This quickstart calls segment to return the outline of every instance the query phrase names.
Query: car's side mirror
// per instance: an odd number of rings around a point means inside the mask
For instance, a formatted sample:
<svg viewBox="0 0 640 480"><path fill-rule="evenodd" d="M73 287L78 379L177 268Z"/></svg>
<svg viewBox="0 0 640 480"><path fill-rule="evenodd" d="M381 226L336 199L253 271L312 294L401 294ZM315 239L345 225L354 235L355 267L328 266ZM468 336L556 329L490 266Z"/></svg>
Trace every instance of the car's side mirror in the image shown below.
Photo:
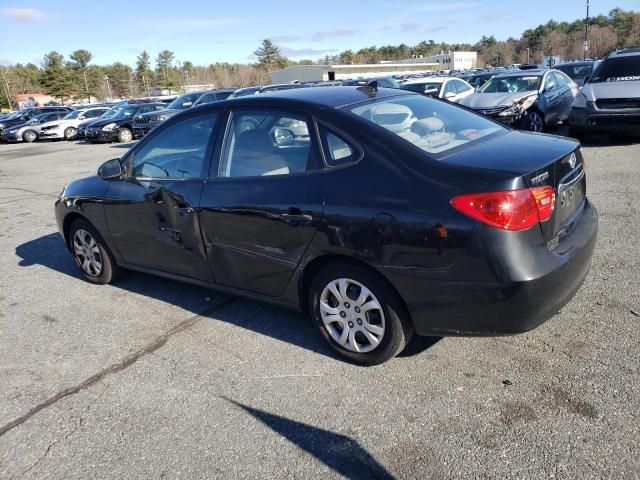
<svg viewBox="0 0 640 480"><path fill-rule="evenodd" d="M86 118L84 115L81 115L77 118L80 120L82 120Z"/></svg>
<svg viewBox="0 0 640 480"><path fill-rule="evenodd" d="M584 77L583 84L587 84L591 78L591 75L587 75L585 78Z"/></svg>
<svg viewBox="0 0 640 480"><path fill-rule="evenodd" d="M455 97L457 95L453 92L447 92L444 96L445 99L450 99Z"/></svg>
<svg viewBox="0 0 640 480"><path fill-rule="evenodd" d="M105 162L98 168L98 176L105 180L118 179L122 177L123 171L121 162L119 158L115 158L117 159L112 159Z"/></svg>

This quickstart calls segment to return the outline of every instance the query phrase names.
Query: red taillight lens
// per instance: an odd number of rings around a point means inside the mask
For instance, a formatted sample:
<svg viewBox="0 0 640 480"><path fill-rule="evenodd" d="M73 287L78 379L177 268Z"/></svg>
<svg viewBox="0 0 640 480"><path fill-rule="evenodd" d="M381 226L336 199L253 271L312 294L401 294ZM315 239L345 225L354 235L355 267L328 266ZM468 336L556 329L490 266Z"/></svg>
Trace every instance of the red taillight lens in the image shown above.
<svg viewBox="0 0 640 480"><path fill-rule="evenodd" d="M497 228L512 231L520 231L530 228L539 222L548 220L552 214L555 202L555 193L551 186L537 188L463 195L454 197L451 201L452 206L462 213L478 221Z"/></svg>

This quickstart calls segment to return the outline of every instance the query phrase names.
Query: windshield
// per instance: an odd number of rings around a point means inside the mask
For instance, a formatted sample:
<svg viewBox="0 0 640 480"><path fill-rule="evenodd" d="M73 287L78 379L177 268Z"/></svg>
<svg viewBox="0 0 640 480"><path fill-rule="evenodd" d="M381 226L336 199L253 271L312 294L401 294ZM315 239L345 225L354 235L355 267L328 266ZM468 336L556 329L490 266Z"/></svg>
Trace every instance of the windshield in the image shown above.
<svg viewBox="0 0 640 480"><path fill-rule="evenodd" d="M119 112L122 110L122 107L115 107L108 110L99 117L100 118L109 118L113 117Z"/></svg>
<svg viewBox="0 0 640 480"><path fill-rule="evenodd" d="M505 131L503 127L483 117L451 104L420 95L407 95L359 105L346 107L352 113L361 117L392 132L405 140L431 154L439 154L461 146L469 144L483 137Z"/></svg>
<svg viewBox="0 0 640 480"><path fill-rule="evenodd" d="M20 119L24 114L28 112L28 109L24 109L16 112L15 112L6 118L6 120L11 120Z"/></svg>
<svg viewBox="0 0 640 480"><path fill-rule="evenodd" d="M640 55L635 56L614 58L610 58L601 63L599 67L594 74L592 79L589 83L613 82L620 81L640 81Z"/></svg>
<svg viewBox="0 0 640 480"><path fill-rule="evenodd" d="M71 119L75 119L79 117L83 112L82 110L77 110L69 113L65 116L63 118L64 120Z"/></svg>
<svg viewBox="0 0 640 480"><path fill-rule="evenodd" d="M399 88L423 94L428 94L438 96L443 83L439 82L426 82L422 83L410 83L404 84Z"/></svg>
<svg viewBox="0 0 640 480"><path fill-rule="evenodd" d="M511 93L535 91L539 89L541 78L541 76L508 76L510 77L493 78L487 82L481 90L482 93Z"/></svg>
<svg viewBox="0 0 640 480"><path fill-rule="evenodd" d="M119 119L129 117L131 116L138 110L139 106L131 106L125 107L115 113L116 114L112 116L114 119Z"/></svg>
<svg viewBox="0 0 640 480"><path fill-rule="evenodd" d="M192 106L195 101L197 100L200 95L199 93L192 93L190 94L182 95L170 103L167 107L169 109L186 109Z"/></svg>

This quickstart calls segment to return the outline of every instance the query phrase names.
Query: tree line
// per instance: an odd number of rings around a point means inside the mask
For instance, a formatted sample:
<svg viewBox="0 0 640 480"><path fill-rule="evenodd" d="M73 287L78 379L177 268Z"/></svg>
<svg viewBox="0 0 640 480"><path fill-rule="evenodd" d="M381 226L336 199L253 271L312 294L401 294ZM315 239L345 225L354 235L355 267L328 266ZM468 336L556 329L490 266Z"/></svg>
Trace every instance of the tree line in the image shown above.
<svg viewBox="0 0 640 480"><path fill-rule="evenodd" d="M492 36L484 36L474 44L460 43L456 44L424 40L413 46L405 44L367 47L356 50L347 50L315 60L309 59L293 61L285 57L277 45L267 38L253 53L257 61L252 64L226 63L212 63L207 66L195 65L190 61L178 61L171 50L159 51L153 61L148 51L139 52L134 67L121 62L105 65L93 65L91 52L81 49L72 52L67 59L57 51L46 53L40 66L32 63L0 66L0 107L15 107L14 96L18 94L42 92L61 99L113 98L132 97L149 95L153 89L158 88L179 91L186 85L214 85L218 87L239 87L270 83L269 71L291 65L376 63L432 55L445 51L467 50L478 51L478 65L494 65L517 63L541 63L544 55L558 55L565 59L582 58L585 21L559 22L551 20L545 24L525 31L519 39L511 38L501 41ZM589 56L601 57L617 47L640 45L640 13L616 8L607 15L592 16L589 21Z"/></svg>

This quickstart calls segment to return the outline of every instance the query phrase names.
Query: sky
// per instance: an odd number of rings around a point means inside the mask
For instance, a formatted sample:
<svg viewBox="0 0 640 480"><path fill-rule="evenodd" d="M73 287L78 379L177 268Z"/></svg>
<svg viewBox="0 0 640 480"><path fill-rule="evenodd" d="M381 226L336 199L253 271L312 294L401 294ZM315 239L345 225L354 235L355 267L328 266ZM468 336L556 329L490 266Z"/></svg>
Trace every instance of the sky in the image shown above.
<svg viewBox="0 0 640 480"><path fill-rule="evenodd" d="M214 0L81 0L0 0L0 63L41 63L43 55L54 49L66 56L81 47L93 53L93 64L107 64L119 61L134 66L137 53L146 49L153 59L161 49L174 51L177 60L206 65L220 61L245 63L253 61L252 53L264 38L270 38L280 47L283 54L295 60L306 58L315 59L349 49L404 43L410 45L431 39L437 42L474 43L484 35L493 35L497 38L519 37L523 31L552 19L558 21L572 21L585 16L585 0L433 0L247 0L218 2ZM614 7L640 11L640 0L592 0L591 14L606 14Z"/></svg>

